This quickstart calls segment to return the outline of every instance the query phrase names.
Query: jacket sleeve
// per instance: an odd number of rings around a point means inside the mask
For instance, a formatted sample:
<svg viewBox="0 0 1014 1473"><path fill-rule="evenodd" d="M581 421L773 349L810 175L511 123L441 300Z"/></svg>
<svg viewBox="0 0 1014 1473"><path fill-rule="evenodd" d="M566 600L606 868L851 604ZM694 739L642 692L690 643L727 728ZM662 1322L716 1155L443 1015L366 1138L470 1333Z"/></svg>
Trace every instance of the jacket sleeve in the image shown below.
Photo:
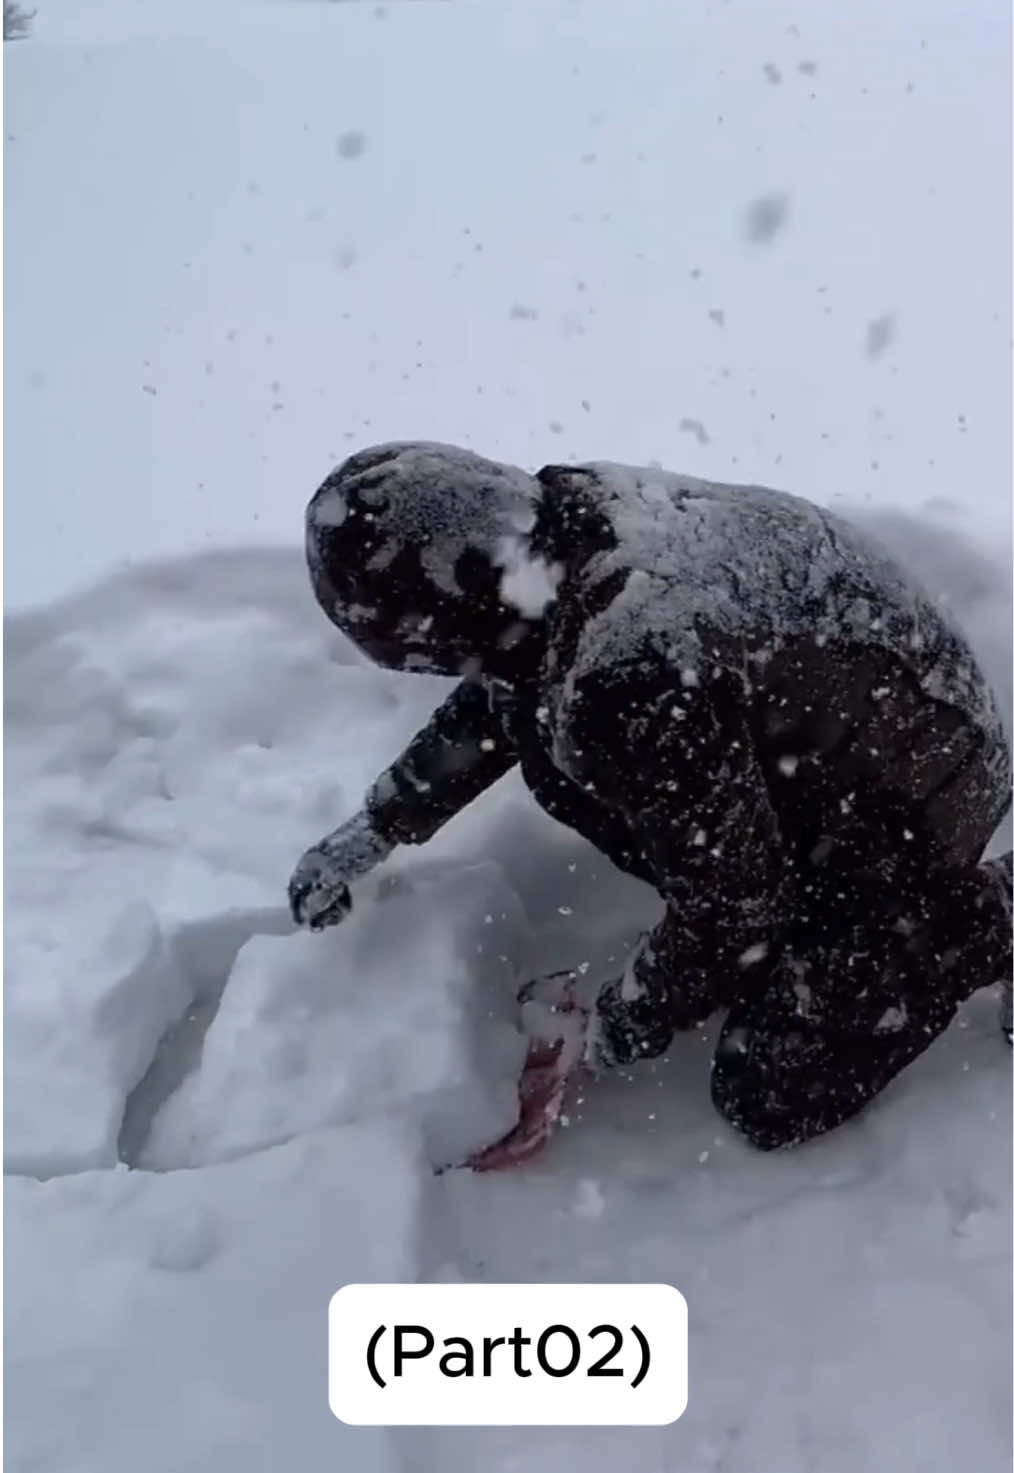
<svg viewBox="0 0 1014 1473"><path fill-rule="evenodd" d="M507 772L517 762L517 751L503 721L503 696L491 681L467 680L458 685L395 762L378 777L366 797L365 807L375 832L392 844L424 844L447 822Z"/></svg>

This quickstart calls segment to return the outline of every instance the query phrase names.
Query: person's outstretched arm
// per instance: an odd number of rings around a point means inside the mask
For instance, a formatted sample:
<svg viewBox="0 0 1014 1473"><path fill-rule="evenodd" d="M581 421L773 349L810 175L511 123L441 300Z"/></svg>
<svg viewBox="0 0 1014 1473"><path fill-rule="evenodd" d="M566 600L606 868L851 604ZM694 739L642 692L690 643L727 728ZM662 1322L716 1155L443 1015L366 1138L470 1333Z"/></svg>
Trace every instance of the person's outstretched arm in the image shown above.
<svg viewBox="0 0 1014 1473"><path fill-rule="evenodd" d="M368 791L361 811L304 853L288 885L293 920L314 930L338 923L352 908L348 885L374 868L399 844L424 844L447 822L508 771L517 760L517 751L506 732L493 683L482 680L466 680L456 687L395 762L380 775Z"/></svg>

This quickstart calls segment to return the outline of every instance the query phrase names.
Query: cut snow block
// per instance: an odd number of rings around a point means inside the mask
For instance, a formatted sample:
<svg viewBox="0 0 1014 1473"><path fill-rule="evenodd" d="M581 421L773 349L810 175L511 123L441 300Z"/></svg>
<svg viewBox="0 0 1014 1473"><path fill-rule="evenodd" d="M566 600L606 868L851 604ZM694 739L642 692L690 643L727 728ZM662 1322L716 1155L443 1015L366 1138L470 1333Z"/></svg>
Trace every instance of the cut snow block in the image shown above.
<svg viewBox="0 0 1014 1473"><path fill-rule="evenodd" d="M80 924L64 935L21 924L10 941L6 961L5 1038L5 1169L43 1177L115 1163L117 1138L127 1095L147 1068L163 1030L188 1006L189 991L152 909L143 901L134 901L120 908L110 919L92 923L83 909L75 915Z"/></svg>
<svg viewBox="0 0 1014 1473"><path fill-rule="evenodd" d="M327 1310L330 1297L343 1283L415 1279L420 1173L416 1132L388 1123L331 1129L226 1165L164 1174L115 1170L46 1181L11 1180L7 1188L6 1376L11 1405L5 1428L10 1467L81 1473L142 1468L154 1473L268 1472L290 1466L309 1472L346 1466L367 1473L387 1473L398 1466L384 1430L346 1428L334 1419L327 1404Z"/></svg>
<svg viewBox="0 0 1014 1473"><path fill-rule="evenodd" d="M330 932L253 937L239 950L217 1014L206 1035L200 1065L156 1117L140 1164L160 1169L229 1159L319 1127L407 1113L425 1123L430 1113L446 1113L448 1096L459 1090L460 1109L475 1131L504 1118L499 1075L516 1071L518 1040L510 1019L523 917L497 866L486 864L416 879L403 873L385 898L363 899L344 923Z"/></svg>

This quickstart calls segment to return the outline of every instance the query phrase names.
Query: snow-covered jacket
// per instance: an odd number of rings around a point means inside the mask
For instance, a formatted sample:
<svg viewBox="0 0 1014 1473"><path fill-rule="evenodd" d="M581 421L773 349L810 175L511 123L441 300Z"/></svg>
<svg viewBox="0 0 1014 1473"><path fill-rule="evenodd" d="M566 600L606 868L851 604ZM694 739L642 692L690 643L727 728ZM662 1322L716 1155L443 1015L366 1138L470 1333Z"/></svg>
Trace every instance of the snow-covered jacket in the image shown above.
<svg viewBox="0 0 1014 1473"><path fill-rule="evenodd" d="M719 894L762 919L782 894L795 856L844 828L872 794L961 863L974 862L1009 802L1010 760L996 703L966 639L925 591L848 521L801 498L761 487L717 484L659 470L604 463L546 467L533 477L449 446L380 446L348 461L319 489L307 513L307 552L317 597L332 619L380 661L403 668L461 670L464 677L414 740L372 787L366 805L377 831L391 842L420 844L517 763L540 806L686 910Z"/></svg>

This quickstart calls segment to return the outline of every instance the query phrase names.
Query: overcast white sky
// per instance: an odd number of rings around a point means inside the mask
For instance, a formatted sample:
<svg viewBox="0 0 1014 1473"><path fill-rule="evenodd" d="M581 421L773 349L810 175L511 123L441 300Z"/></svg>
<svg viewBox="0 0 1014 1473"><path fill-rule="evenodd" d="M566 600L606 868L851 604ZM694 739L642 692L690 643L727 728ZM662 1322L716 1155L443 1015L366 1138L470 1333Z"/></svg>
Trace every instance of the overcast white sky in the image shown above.
<svg viewBox="0 0 1014 1473"><path fill-rule="evenodd" d="M6 47L6 568L8 605L36 604L128 560L215 544L299 541L304 501L335 460L361 444L392 437L445 438L527 465L574 457L648 461L718 478L765 481L813 496L917 505L942 497L985 536L1005 525L1010 483L1010 15L996 0L713 5L550 3L534 5L226 3L194 6L39 0L33 39ZM750 202L774 193L788 201L784 222L766 242L747 238Z"/></svg>

